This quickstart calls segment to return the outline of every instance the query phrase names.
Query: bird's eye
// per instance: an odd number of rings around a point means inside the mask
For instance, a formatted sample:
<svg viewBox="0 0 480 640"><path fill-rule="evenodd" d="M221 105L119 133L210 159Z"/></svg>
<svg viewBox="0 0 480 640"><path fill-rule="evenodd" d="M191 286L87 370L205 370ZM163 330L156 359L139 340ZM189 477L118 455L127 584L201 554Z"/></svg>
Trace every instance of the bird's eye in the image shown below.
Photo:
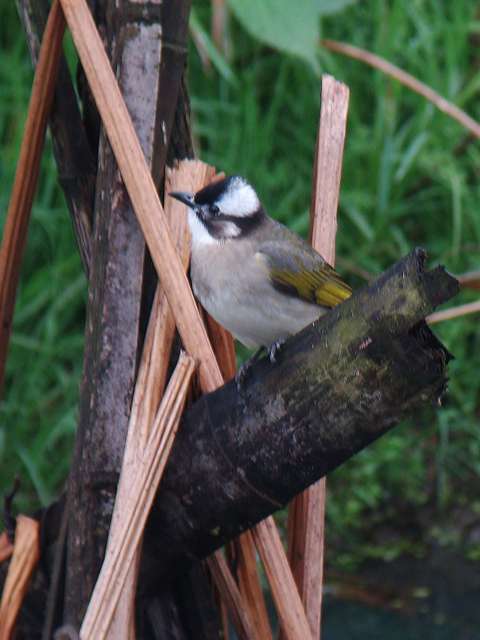
<svg viewBox="0 0 480 640"><path fill-rule="evenodd" d="M219 214L220 211L218 206L214 205L211 205L210 208L210 213L215 216Z"/></svg>

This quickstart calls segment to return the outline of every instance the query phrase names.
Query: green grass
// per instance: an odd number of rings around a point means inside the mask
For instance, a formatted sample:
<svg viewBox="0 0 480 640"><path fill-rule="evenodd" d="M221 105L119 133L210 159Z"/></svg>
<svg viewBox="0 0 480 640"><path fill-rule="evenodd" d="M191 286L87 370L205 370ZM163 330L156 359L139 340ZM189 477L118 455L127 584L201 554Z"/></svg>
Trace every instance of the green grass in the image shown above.
<svg viewBox="0 0 480 640"><path fill-rule="evenodd" d="M76 421L78 392L82 366L84 310L86 294L86 282L82 272L70 222L57 181L56 170L49 143L47 143L22 268L22 278L17 297L13 332L7 364L5 391L0 408L0 486L2 494L11 486L14 475L18 474L23 485L16 506L26 509L48 504L60 488L68 470ZM6 212L27 110L32 78L31 64L13 3L4 3L0 28L0 40L5 48L0 60L0 138L2 149L0 156L0 211Z"/></svg>
<svg viewBox="0 0 480 640"><path fill-rule="evenodd" d="M351 94L340 206L337 248L339 268L355 287L364 284L358 269L377 274L418 244L427 248L431 265L441 263L454 273L480 268L479 180L480 148L477 141L466 141L466 131L419 96L361 63L322 50L318 51L322 69L349 84ZM5 397L0 414L0 485L5 491L16 472L24 479L23 505L45 504L60 487L68 466L77 412L78 389L81 375L84 311L86 288L51 156L47 154L34 210L17 306ZM386 556L403 545L390 545L388 552L371 535L392 523L415 550L416 531L404 532L403 514L430 508L437 523L447 519L455 505L471 501L480 476L480 439L477 426L480 407L480 337L477 317L471 316L439 325L434 329L456 357L449 367L450 389L442 408L430 408L380 440L332 475L329 481L328 539L339 563L347 564L380 552ZM192 44L189 60L194 130L199 156L223 170L247 176L256 186L269 212L302 234L307 233L312 163L319 109L319 78L305 63L268 48L254 40L235 21L231 22L232 57L228 61L220 53L213 68L206 73ZM372 51L409 71L480 120L480 60L476 45L480 28L471 0L443 3L432 0L376 0L355 5L322 21L322 36L345 41ZM31 74L22 34L10 3L2 11L0 37L8 54L0 57L1 211L6 209L28 99ZM208 2L195 2L196 20L208 32ZM457 297L456 304L476 298L466 291Z"/></svg>

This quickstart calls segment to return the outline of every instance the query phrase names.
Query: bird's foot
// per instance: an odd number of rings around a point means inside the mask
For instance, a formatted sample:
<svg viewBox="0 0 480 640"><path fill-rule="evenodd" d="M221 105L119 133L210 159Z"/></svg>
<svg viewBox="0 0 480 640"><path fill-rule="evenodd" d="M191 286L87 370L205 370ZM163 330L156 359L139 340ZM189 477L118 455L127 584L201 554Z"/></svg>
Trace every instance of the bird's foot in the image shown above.
<svg viewBox="0 0 480 640"><path fill-rule="evenodd" d="M244 385L250 370L255 363L259 360L265 349L261 347L247 360L241 365L235 377L235 380L238 392L240 393L244 390Z"/></svg>
<svg viewBox="0 0 480 640"><path fill-rule="evenodd" d="M280 339L271 344L267 351L271 363L275 363L277 360L277 355L283 345L285 341L285 339Z"/></svg>
<svg viewBox="0 0 480 640"><path fill-rule="evenodd" d="M67 624L57 629L54 635L54 640L81 640L77 630L71 625Z"/></svg>

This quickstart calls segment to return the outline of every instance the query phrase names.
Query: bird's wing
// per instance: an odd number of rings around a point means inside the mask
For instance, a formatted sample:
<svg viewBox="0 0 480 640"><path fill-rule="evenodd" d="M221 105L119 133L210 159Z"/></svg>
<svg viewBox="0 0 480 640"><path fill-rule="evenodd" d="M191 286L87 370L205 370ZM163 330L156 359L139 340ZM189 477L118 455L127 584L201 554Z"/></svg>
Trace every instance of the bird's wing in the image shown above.
<svg viewBox="0 0 480 640"><path fill-rule="evenodd" d="M263 242L257 250L256 258L267 266L271 282L276 289L284 293L324 307L333 307L351 296L351 289L328 263L306 243L295 243L279 240Z"/></svg>

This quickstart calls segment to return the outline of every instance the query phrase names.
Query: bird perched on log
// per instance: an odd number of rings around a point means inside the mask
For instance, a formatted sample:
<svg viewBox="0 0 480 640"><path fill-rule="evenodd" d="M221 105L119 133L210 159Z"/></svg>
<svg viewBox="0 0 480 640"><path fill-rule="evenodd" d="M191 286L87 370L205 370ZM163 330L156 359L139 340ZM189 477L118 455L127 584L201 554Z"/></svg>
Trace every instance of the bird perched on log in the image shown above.
<svg viewBox="0 0 480 640"><path fill-rule="evenodd" d="M189 226L191 231L191 279L194 293L208 313L248 348L267 347L273 360L278 346L289 336L298 332L328 310L351 295L351 289L315 250L301 238L284 226L267 215L254 188L241 176L231 176L208 185L196 193L172 192L171 196L187 205Z"/></svg>

